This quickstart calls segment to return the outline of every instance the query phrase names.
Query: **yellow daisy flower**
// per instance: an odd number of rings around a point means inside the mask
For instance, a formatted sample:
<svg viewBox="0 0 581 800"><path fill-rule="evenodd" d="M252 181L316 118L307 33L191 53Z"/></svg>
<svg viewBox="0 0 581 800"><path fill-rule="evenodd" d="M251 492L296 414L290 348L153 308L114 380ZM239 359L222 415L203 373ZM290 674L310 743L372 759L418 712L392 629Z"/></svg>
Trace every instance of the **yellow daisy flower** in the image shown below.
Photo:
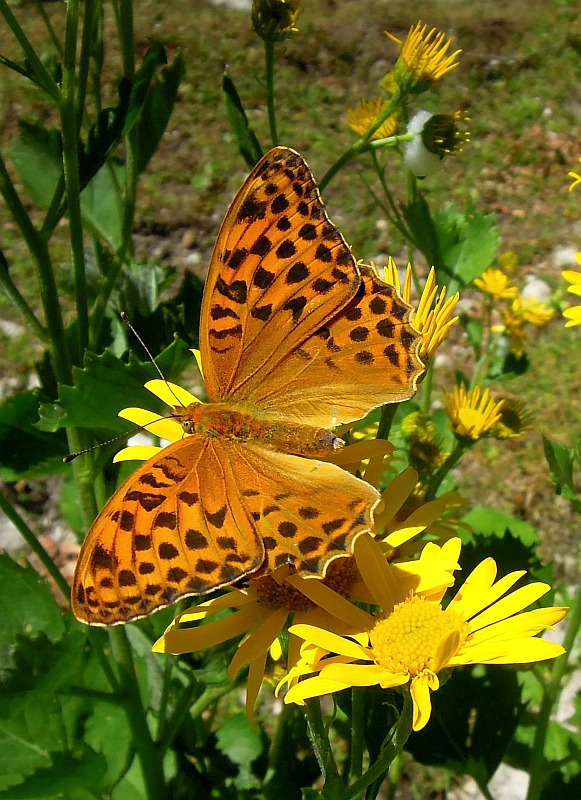
<svg viewBox="0 0 581 800"><path fill-rule="evenodd" d="M347 110L347 121L349 126L360 136L364 136L372 125L384 111L387 107L387 102L381 98L373 100L361 99L356 108ZM395 135L398 125L398 114L391 114L371 136L371 140L385 138Z"/></svg>
<svg viewBox="0 0 581 800"><path fill-rule="evenodd" d="M469 392L464 384L454 387L453 392L446 395L445 400L445 408L449 418L453 432L457 437L476 441L490 432L500 419L503 400L496 401L492 398L488 389L483 391L478 387Z"/></svg>
<svg viewBox="0 0 581 800"><path fill-rule="evenodd" d="M304 578L290 572L288 565L269 575L251 579L245 588L228 588L224 594L186 610L173 621L153 647L154 652L177 654L200 651L234 638L243 638L227 670L232 680L243 666L249 666L246 700L247 714L252 721L256 699L265 675L268 655L281 632L291 618L298 624L321 625L340 634L356 631L362 622L361 612L345 598L361 602L373 602L361 578L354 557L345 557L331 563L324 579ZM422 532L426 526L435 520L442 507L440 500L429 503L396 525L389 526L389 517L397 512L414 485L417 476L406 470L383 492L378 515L381 527L391 527L382 544L388 557L404 542ZM450 585L450 556L446 554L442 558L399 564L401 575L410 573L423 591L432 592ZM289 640L287 667L291 670L298 660L300 641L292 635ZM227 608L234 612L228 616L212 619ZM361 442L353 446L362 452L361 444L374 444Z"/></svg>
<svg viewBox="0 0 581 800"><path fill-rule="evenodd" d="M551 589L546 583L531 583L507 595L508 590L524 575L524 571L513 572L495 582L498 567L492 558L487 558L476 567L446 608L442 606L443 591L426 592L410 587L409 575L399 576L397 567L385 561L377 544L367 536L361 536L357 542L356 555L359 569L379 609L373 614L363 612L366 622L356 633L341 635L323 628L304 624L293 625L289 631L304 640L300 660L294 670L285 702L303 704L306 699L356 686L409 687L413 705L413 730L425 728L431 713L431 693L439 688L441 674L450 668L469 664L513 664L530 663L556 657L564 652L563 646L535 637L544 630L550 629L565 616L567 609L558 607L542 608L520 613ZM442 550L456 546L459 555L459 540L450 540ZM439 550L435 544L425 546L433 553Z"/></svg>
<svg viewBox="0 0 581 800"><path fill-rule="evenodd" d="M500 410L500 418L494 428L494 436L499 439L503 439L514 438L521 435L532 427L533 419L533 415L527 408L525 403L512 395L503 393L499 395L495 395L495 400L504 400Z"/></svg>
<svg viewBox="0 0 581 800"><path fill-rule="evenodd" d="M401 51L394 69L396 80L402 90L417 93L427 90L432 83L441 78L459 64L457 58L461 51L457 50L453 54L448 54L451 44L445 33L439 31L435 28L429 29L419 21L416 25L411 27L404 43L394 35L386 31L386 36L401 47Z"/></svg>
<svg viewBox="0 0 581 800"><path fill-rule="evenodd" d="M490 268L483 273L480 278L475 279L474 284L483 292L499 299L513 299L518 295L519 291L517 287L510 284L510 279L505 273L498 269L494 269Z"/></svg>
<svg viewBox="0 0 581 800"><path fill-rule="evenodd" d="M436 284L435 269L431 269L417 305L411 302L412 268L408 263L402 288L398 270L394 260L390 258L384 270L384 280L395 287L403 300L414 308L410 321L422 336L418 354L424 362L433 356L435 352L447 336L450 330L460 317L452 317L453 311L459 299L459 292L446 299L447 290L444 286L438 296L439 288Z"/></svg>
<svg viewBox="0 0 581 800"><path fill-rule="evenodd" d="M563 277L570 285L567 290L573 295L581 296L581 273L573 270L566 270L562 272ZM581 306L572 306L563 311L563 316L569 320L564 327L571 327L581 324ZM581 266L581 252L576 254L577 261Z"/></svg>

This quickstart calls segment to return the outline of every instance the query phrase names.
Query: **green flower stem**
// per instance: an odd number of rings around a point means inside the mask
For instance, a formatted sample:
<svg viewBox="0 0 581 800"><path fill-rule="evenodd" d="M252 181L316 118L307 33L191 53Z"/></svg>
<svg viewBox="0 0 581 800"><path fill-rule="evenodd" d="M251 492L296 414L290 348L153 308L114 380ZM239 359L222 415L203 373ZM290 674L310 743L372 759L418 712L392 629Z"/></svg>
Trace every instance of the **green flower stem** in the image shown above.
<svg viewBox="0 0 581 800"><path fill-rule="evenodd" d="M91 52L95 18L96 14L96 0L85 0L84 4L83 23L81 37L76 99L76 115L78 127L77 134L80 135L81 124L86 100L88 79L90 68Z"/></svg>
<svg viewBox="0 0 581 800"><path fill-rule="evenodd" d="M324 785L322 796L331 800L346 800L345 787L339 773L329 740L328 733L323 722L319 698L312 698L305 701L305 714L307 719L309 736L324 780Z"/></svg>
<svg viewBox="0 0 581 800"><path fill-rule="evenodd" d="M24 320L33 331L40 342L46 346L50 346L50 341L47 330L43 327L35 315L33 311L12 280L9 273L7 263L3 253L0 250L0 285L16 307L20 312Z"/></svg>
<svg viewBox="0 0 581 800"><path fill-rule="evenodd" d="M25 241L37 268L40 298L43 308L50 345L51 358L56 380L65 383L71 383L71 372L56 282L46 240L35 228L11 180L4 161L0 154L0 192L4 198L5 202Z"/></svg>
<svg viewBox="0 0 581 800"><path fill-rule="evenodd" d="M66 13L63 73L63 94L60 108L65 184L69 219L71 248L74 276L78 332L76 363L81 364L89 341L89 332L82 218L80 202L80 193L78 136L79 124L76 111L76 59L79 16L79 0L69 0Z"/></svg>
<svg viewBox="0 0 581 800"><path fill-rule="evenodd" d="M319 189L322 192L333 178L349 161L370 149L377 147L385 147L387 142L395 144L402 137L390 137L372 142L371 141L373 135L402 102L401 92L397 88L384 110L361 138L358 140L339 157L336 162L332 165L319 182Z"/></svg>
<svg viewBox="0 0 581 800"><path fill-rule="evenodd" d="M63 55L63 51L61 43L55 32L49 17L46 12L43 0L34 0L37 11L42 18L56 51L62 61Z"/></svg>
<svg viewBox="0 0 581 800"><path fill-rule="evenodd" d="M376 438L379 439L385 440L389 439L392 424L398 409L398 403L389 403L381 407L380 418Z"/></svg>
<svg viewBox="0 0 581 800"><path fill-rule="evenodd" d="M434 371L433 360L427 361L426 370L421 383L421 411L429 415L431 406L431 396Z"/></svg>
<svg viewBox="0 0 581 800"><path fill-rule="evenodd" d="M113 694L121 698L121 688L120 683L111 665L110 646L110 641L108 633L103 629L83 625L86 631L87 638L106 678L111 688Z"/></svg>
<svg viewBox="0 0 581 800"><path fill-rule="evenodd" d="M66 580L39 541L37 537L25 521L11 504L5 496L3 492L0 492L0 508L18 530L24 539L39 559L66 599L70 598L70 589Z"/></svg>
<svg viewBox="0 0 581 800"><path fill-rule="evenodd" d="M553 709L559 698L570 654L581 627L581 583L577 588L573 605L570 610L567 620L567 626L565 638L563 644L566 652L553 662L549 680L545 687L537 721L529 769L530 780L528 789L527 800L539 800L547 774L545 753L548 730Z"/></svg>
<svg viewBox="0 0 581 800"><path fill-rule="evenodd" d="M404 701L403 707L398 721L384 742L377 761L371 765L364 775L347 789L344 798L348 800L362 794L366 788L387 773L392 762L402 751L412 731L412 704L410 690L406 688L403 693Z"/></svg>
<svg viewBox="0 0 581 800"><path fill-rule="evenodd" d="M64 172L62 172L55 188L54 193L49 206L46 212L44 220L40 230L42 236L48 240L52 234L58 223L64 214L66 209L66 203L63 201L65 193L65 183Z"/></svg>
<svg viewBox="0 0 581 800"><path fill-rule="evenodd" d="M122 55L124 76L133 81L135 73L135 58L134 35L133 12L133 0L117 0L113 2L117 24L119 41Z"/></svg>
<svg viewBox="0 0 581 800"><path fill-rule="evenodd" d="M268 39L264 39L265 57L265 70L266 92L267 106L270 132L272 147L277 146L279 142L276 122L276 118L274 102L274 43Z"/></svg>
<svg viewBox="0 0 581 800"><path fill-rule="evenodd" d="M364 734L365 714L365 691L363 687L353 687L351 691L352 697L351 732L350 764L349 769L349 775L350 779L358 779L362 776L363 768Z"/></svg>
<svg viewBox="0 0 581 800"><path fill-rule="evenodd" d="M434 499L441 484L447 475L463 455L474 442L464 439L456 439L455 446L444 462L429 482L426 494L424 500L426 503Z"/></svg>
<svg viewBox="0 0 581 800"><path fill-rule="evenodd" d="M146 791L146 800L165 800L166 792L163 759L151 736L145 709L143 705L131 649L125 628L117 625L109 631L110 640L119 675L121 692L124 699L124 704L132 735L132 742L139 760Z"/></svg>
<svg viewBox="0 0 581 800"><path fill-rule="evenodd" d="M372 191L374 198L386 217L391 223L402 235L407 241L411 241L415 245L415 241L412 233L409 229L394 200L393 196L385 179L385 174L378 161L376 149L372 149L371 152L374 167L384 193L389 203L389 210L385 205ZM400 140L410 138L406 135L401 137L389 137L393 140ZM390 141L385 139L378 141L385 142Z"/></svg>
<svg viewBox="0 0 581 800"><path fill-rule="evenodd" d="M29 63L36 81L50 97L58 103L60 100L60 91L59 87L42 62L36 51L16 19L9 6L7 0L0 0L0 12L17 40L25 56Z"/></svg>

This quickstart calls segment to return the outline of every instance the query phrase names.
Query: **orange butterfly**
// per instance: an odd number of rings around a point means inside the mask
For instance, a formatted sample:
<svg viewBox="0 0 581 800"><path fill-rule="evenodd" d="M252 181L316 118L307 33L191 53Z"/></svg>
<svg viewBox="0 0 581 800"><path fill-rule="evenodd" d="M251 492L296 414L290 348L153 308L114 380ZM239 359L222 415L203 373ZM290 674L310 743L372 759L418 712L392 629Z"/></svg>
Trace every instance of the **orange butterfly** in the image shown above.
<svg viewBox="0 0 581 800"><path fill-rule="evenodd" d="M186 435L144 463L119 488L100 513L81 548L71 595L76 618L94 625L112 625L139 618L188 595L202 595L257 572L290 563L302 574L323 576L330 561L349 554L356 537L373 526L372 512L380 497L374 488L333 464L316 459L327 458L344 445L329 429L359 419L379 405L410 398L424 367L416 353L419 335L408 322L410 308L367 267L358 267L339 230L329 220L311 172L299 153L278 146L261 159L240 189L225 218L214 249L203 297L200 328L201 360L210 403L173 409Z"/></svg>

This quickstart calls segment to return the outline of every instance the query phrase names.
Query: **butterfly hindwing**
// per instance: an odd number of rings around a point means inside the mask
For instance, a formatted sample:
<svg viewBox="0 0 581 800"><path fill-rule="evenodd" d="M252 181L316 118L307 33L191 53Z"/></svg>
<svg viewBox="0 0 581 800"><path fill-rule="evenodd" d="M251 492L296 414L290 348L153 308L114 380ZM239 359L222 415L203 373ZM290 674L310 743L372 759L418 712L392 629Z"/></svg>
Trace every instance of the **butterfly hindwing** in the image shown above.
<svg viewBox="0 0 581 800"><path fill-rule="evenodd" d="M256 527L246 512L233 474L220 442L204 436L195 435L174 443L140 466L122 485L101 512L84 542L76 569L72 595L73 609L78 619L93 624L115 624L142 617L187 595L203 595L221 586L229 584L258 568L264 561L264 546Z"/></svg>
<svg viewBox="0 0 581 800"><path fill-rule="evenodd" d="M304 343L273 369L267 382L257 388L252 398L255 407L276 417L282 412L286 419L293 418L305 424L327 428L362 418L373 408L386 403L408 399L414 393L418 378L425 369L417 354L419 336L409 321L410 308L398 295L395 288L380 280L370 267L360 265L361 283L356 296Z"/></svg>

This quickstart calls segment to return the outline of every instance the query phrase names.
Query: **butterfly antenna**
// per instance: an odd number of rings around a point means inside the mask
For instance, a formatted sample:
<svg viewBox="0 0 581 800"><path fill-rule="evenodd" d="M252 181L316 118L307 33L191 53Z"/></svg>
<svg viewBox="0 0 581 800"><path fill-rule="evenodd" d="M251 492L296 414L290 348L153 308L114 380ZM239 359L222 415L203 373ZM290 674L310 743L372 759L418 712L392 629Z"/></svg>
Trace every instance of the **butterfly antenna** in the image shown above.
<svg viewBox="0 0 581 800"><path fill-rule="evenodd" d="M124 311L120 311L121 318L133 334L140 344L152 363L158 374L174 397L178 405L184 407L184 405L175 393L153 357L149 349L140 335L132 324L128 316Z"/></svg>

